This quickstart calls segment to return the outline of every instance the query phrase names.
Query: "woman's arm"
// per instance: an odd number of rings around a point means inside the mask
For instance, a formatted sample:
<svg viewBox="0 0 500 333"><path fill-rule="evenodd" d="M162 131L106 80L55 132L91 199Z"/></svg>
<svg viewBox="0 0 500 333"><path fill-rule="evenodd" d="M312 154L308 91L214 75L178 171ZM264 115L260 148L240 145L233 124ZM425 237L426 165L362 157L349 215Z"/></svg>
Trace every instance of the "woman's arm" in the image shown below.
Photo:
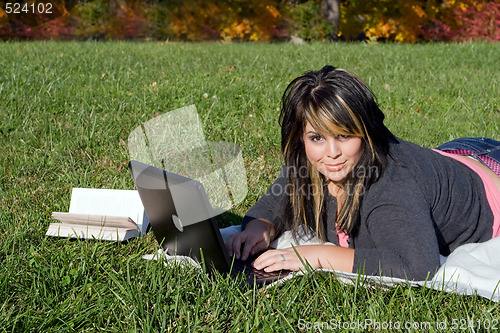
<svg viewBox="0 0 500 333"><path fill-rule="evenodd" d="M354 257L354 249L346 248L333 245L302 245L292 248L280 249L267 251L258 257L253 264L256 269L263 269L267 272L281 270L289 270L296 271L305 269L303 262L308 264L312 269L321 268L338 270L348 272L352 272Z"/></svg>
<svg viewBox="0 0 500 333"><path fill-rule="evenodd" d="M276 231L275 226L279 225L283 216L288 195L286 185L286 167L282 167L280 175L261 198L248 211L242 221L243 232L230 236L225 243L230 257L234 254L237 259L247 260L248 256L261 252L268 249L270 242L274 240Z"/></svg>

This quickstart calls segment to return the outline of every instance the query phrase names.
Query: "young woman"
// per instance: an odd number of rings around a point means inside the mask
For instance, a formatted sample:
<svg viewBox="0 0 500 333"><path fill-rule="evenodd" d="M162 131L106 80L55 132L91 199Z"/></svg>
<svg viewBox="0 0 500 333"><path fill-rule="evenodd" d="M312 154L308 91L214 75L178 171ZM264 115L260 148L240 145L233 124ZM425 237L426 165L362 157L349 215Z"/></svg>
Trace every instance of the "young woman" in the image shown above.
<svg viewBox="0 0 500 333"><path fill-rule="evenodd" d="M307 261L312 268L330 268L344 271L421 280L432 277L440 264L440 254L447 255L461 244L486 241L500 234L500 142L484 138L459 139L432 150L402 140L394 136L383 124L384 117L369 89L355 75L328 65L321 70L307 73L293 80L284 93L280 118L282 138L281 146L285 164L280 175L267 192L247 213L242 223L243 231L228 238L225 245L230 253L244 260L251 255L267 249L271 241L288 229L296 236L302 229L323 241L335 244L301 245L292 248L269 250L260 255L253 263L256 268L272 271L281 269L298 270L304 268L301 259Z"/></svg>

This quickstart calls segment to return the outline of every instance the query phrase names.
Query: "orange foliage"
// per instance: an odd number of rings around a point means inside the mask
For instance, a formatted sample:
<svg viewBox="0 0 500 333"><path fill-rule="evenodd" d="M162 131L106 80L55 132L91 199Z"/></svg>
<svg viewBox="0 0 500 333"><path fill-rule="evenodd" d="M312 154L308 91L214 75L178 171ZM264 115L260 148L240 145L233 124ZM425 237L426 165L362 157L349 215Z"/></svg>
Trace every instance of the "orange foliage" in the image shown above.
<svg viewBox="0 0 500 333"><path fill-rule="evenodd" d="M130 36L138 35L143 36L146 30L147 22L144 16L144 10L142 6L132 4L128 4L125 2L120 2L115 10L115 17L111 20L110 29L110 37L121 39L124 39Z"/></svg>
<svg viewBox="0 0 500 333"><path fill-rule="evenodd" d="M7 19L7 15L5 11L1 8L0 9L0 19L2 20Z"/></svg>
<svg viewBox="0 0 500 333"><path fill-rule="evenodd" d="M175 39L194 40L221 39L226 40L248 40L252 41L263 40L271 40L279 36L279 26L282 20L280 12L274 4L269 2L264 2L256 0L247 2L241 2L239 6L235 6L228 2L221 1L217 2L200 0L202 1L185 2L174 8L169 16L169 30Z"/></svg>
<svg viewBox="0 0 500 333"><path fill-rule="evenodd" d="M464 0L460 1L450 0L445 0L440 13L433 18L425 25L421 26L422 38L426 40L432 40L459 41L475 39L480 39L492 41L500 41L500 3L498 0L494 1L476 0Z"/></svg>
<svg viewBox="0 0 500 333"><path fill-rule="evenodd" d="M375 39L385 39L394 40L402 42L413 42L419 40L418 31L416 28L426 23L429 19L436 11L437 5L435 0L381 0L377 1L367 0L362 2L356 2L356 6L353 6L351 2L343 3L341 8L342 16L340 24L340 29L341 35L348 39L358 37L360 33L364 33L368 38Z"/></svg>
<svg viewBox="0 0 500 333"><path fill-rule="evenodd" d="M356 0L348 0L341 3L341 17L339 30L342 37L348 39L357 39L365 37L372 39L386 39L401 42L416 42L429 39L432 34L438 40L450 40L457 39L453 36L464 30L468 22L465 16L473 10L474 14L468 16L485 16L496 8L495 1L480 0ZM488 34L488 32L483 32L474 33L470 28L467 33L470 38L480 38L481 34ZM429 31L433 29L442 29L439 39ZM491 14L491 18L486 17L482 20L491 20L494 27L500 25ZM474 25L488 24L477 20ZM498 37L488 37L493 40ZM489 34L498 34L498 31Z"/></svg>
<svg viewBox="0 0 500 333"><path fill-rule="evenodd" d="M167 1L149 0L90 0L86 1L70 0L52 0L55 14L51 17L40 15L9 16L0 5L0 39L18 38L61 39L77 38L82 39L170 39L192 41L208 40L243 41L266 41L287 39L292 34L308 40L325 40L332 38L331 33L336 30L331 22L326 21L321 11L320 0L171 0ZM391 40L401 42L416 42L424 40L463 40L469 38L495 40L500 40L500 0L342 0L338 36L342 39L354 39ZM28 0L27 3L36 3L35 0ZM72 7L65 7L70 2Z"/></svg>

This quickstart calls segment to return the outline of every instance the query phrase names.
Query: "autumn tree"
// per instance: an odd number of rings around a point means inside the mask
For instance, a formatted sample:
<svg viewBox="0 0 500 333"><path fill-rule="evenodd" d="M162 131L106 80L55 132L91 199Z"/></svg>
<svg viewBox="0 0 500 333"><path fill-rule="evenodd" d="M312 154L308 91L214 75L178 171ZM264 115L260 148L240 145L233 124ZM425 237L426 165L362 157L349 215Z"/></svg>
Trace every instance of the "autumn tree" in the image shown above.
<svg viewBox="0 0 500 333"><path fill-rule="evenodd" d="M340 0L322 0L321 4L321 8L324 16L328 21L332 23L333 31L329 34L330 39L336 40L338 36L339 30L340 8Z"/></svg>

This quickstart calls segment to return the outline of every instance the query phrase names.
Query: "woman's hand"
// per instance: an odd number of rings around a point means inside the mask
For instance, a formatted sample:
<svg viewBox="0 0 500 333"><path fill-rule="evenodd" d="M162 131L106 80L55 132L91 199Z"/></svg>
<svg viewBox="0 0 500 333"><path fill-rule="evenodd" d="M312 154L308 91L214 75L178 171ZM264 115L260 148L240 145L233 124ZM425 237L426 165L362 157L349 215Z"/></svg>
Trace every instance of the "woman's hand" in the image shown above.
<svg viewBox="0 0 500 333"><path fill-rule="evenodd" d="M282 270L289 270L294 271L301 270L305 270L303 262L308 264L312 269L320 268L340 270L347 272L352 272L354 257L354 249L345 248L332 245L304 245L293 248L287 248L283 249L269 250L262 254L254 261L253 266L257 269L263 269L267 272ZM297 256L297 252L300 257Z"/></svg>
<svg viewBox="0 0 500 333"><path fill-rule="evenodd" d="M273 225L270 221L262 219L254 219L247 224L245 230L240 233L229 236L225 243L229 256L235 255L236 259L247 260L248 257L262 251L267 250L275 235L275 229Z"/></svg>

